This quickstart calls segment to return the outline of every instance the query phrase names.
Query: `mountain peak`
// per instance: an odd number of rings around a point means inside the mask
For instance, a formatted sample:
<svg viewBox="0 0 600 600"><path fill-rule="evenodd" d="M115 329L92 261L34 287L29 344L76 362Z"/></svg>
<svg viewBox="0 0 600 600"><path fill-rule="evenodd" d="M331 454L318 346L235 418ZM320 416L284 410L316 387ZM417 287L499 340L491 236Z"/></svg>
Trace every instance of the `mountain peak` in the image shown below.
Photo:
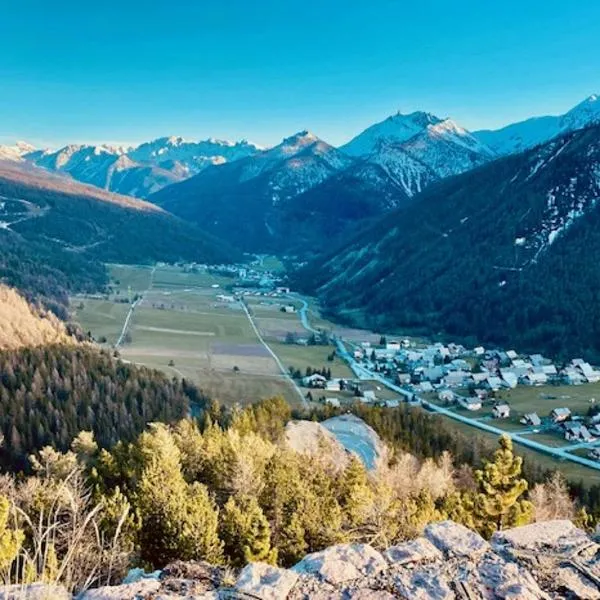
<svg viewBox="0 0 600 600"><path fill-rule="evenodd" d="M300 143L312 143L319 140L317 136L311 132L307 130L302 130L288 137L283 139L282 145Z"/></svg>
<svg viewBox="0 0 600 600"><path fill-rule="evenodd" d="M411 122L418 126L424 128L430 125L434 125L444 120L431 113L423 111L416 111L406 114L399 111L397 113L388 117L388 120L397 122L401 121L406 122Z"/></svg>

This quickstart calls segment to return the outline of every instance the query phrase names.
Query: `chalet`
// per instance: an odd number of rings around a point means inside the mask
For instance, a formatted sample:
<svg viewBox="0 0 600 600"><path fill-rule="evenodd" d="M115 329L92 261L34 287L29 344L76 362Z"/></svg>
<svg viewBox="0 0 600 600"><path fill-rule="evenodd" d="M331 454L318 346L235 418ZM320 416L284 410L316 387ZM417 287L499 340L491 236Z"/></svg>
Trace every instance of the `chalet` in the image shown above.
<svg viewBox="0 0 600 600"><path fill-rule="evenodd" d="M465 384L466 381L469 376L469 373L462 371L454 371L456 372L451 372L447 374L444 378L444 383L449 387L459 387Z"/></svg>
<svg viewBox="0 0 600 600"><path fill-rule="evenodd" d="M516 372L512 370L508 369L500 369L501 376L506 386L512 389L516 388L518 384L518 376Z"/></svg>
<svg viewBox="0 0 600 600"><path fill-rule="evenodd" d="M296 311L296 307L292 305L285 305L281 307L281 312L290 313L295 313Z"/></svg>
<svg viewBox="0 0 600 600"><path fill-rule="evenodd" d="M580 385L585 382L583 374L574 368L568 367L563 370L562 375L563 380L566 384L571 385Z"/></svg>
<svg viewBox="0 0 600 600"><path fill-rule="evenodd" d="M338 398L334 397L326 397L325 400L325 404L326 404L335 408L339 408L341 406L340 401Z"/></svg>
<svg viewBox="0 0 600 600"><path fill-rule="evenodd" d="M341 391L342 387L342 384L340 379L331 379L333 380L326 381L325 384L325 389L328 391Z"/></svg>
<svg viewBox="0 0 600 600"><path fill-rule="evenodd" d="M434 390L433 386L430 382L426 381L424 381L419 384L419 388L421 392L433 392Z"/></svg>
<svg viewBox="0 0 600 600"><path fill-rule="evenodd" d="M502 419L510 417L510 407L506 402L502 402L495 405L492 412L494 418L502 418Z"/></svg>
<svg viewBox="0 0 600 600"><path fill-rule="evenodd" d="M481 400L475 397L466 397L457 395L456 399L459 405L471 411L476 411L481 409L482 405Z"/></svg>
<svg viewBox="0 0 600 600"><path fill-rule="evenodd" d="M541 368L544 373L548 376L550 377L552 376L556 376L558 373L556 366L552 364L548 364L550 365L543 365Z"/></svg>
<svg viewBox="0 0 600 600"><path fill-rule="evenodd" d="M470 363L463 359L458 359L458 358L452 360L449 366L451 365L454 371L455 370L471 371L472 368Z"/></svg>
<svg viewBox="0 0 600 600"><path fill-rule="evenodd" d="M277 293L282 294L289 294L290 292L290 288L288 287L277 287L276 290Z"/></svg>
<svg viewBox="0 0 600 600"><path fill-rule="evenodd" d="M481 384L486 381L489 374L487 372L483 372L481 373L471 373L470 376L470 380L475 384Z"/></svg>
<svg viewBox="0 0 600 600"><path fill-rule="evenodd" d="M534 354L529 356L532 365L535 366L541 366L545 364L546 360L541 354Z"/></svg>
<svg viewBox="0 0 600 600"><path fill-rule="evenodd" d="M465 349L463 345L453 343L449 343L448 345L448 349L451 355L454 356L460 355L465 353Z"/></svg>
<svg viewBox="0 0 600 600"><path fill-rule="evenodd" d="M399 341L395 341L393 340L386 343L386 350L393 351L398 351L401 349L401 345Z"/></svg>
<svg viewBox="0 0 600 600"><path fill-rule="evenodd" d="M485 348L481 346L480 346L473 348L473 352L477 355L480 356L484 354L485 352Z"/></svg>
<svg viewBox="0 0 600 600"><path fill-rule="evenodd" d="M521 379L522 383L526 385L535 386L543 385L547 383L548 379L547 375L544 373L537 373L531 372L524 375Z"/></svg>
<svg viewBox="0 0 600 600"><path fill-rule="evenodd" d="M371 390L368 390L363 392L362 396L365 402L370 402L368 403L374 402L377 400L375 392Z"/></svg>
<svg viewBox="0 0 600 600"><path fill-rule="evenodd" d="M439 366L435 366L433 367L427 368L423 370L423 376L425 380L436 383L440 381L444 376L445 373L443 367Z"/></svg>
<svg viewBox="0 0 600 600"><path fill-rule="evenodd" d="M362 360L364 356L363 351L358 349L355 349L353 353L354 359L358 360Z"/></svg>
<svg viewBox="0 0 600 600"><path fill-rule="evenodd" d="M533 366L531 363L522 359L516 358L518 359L513 359L512 364L512 366L519 369L532 370Z"/></svg>
<svg viewBox="0 0 600 600"><path fill-rule="evenodd" d="M580 364L579 369L585 378L589 383L595 383L600 381L600 371L596 371L589 363L585 363L581 365Z"/></svg>
<svg viewBox="0 0 600 600"><path fill-rule="evenodd" d="M302 378L302 384L304 387L315 388L319 388L324 389L327 383L328 383L326 378L319 374L312 374L314 375L307 376Z"/></svg>
<svg viewBox="0 0 600 600"><path fill-rule="evenodd" d="M573 441L590 442L595 439L585 425L579 422L570 421L564 423L564 429L565 439L569 441Z"/></svg>
<svg viewBox="0 0 600 600"><path fill-rule="evenodd" d="M455 399L455 395L453 391L448 389L445 389L438 392L438 398L440 401L447 402L451 402Z"/></svg>
<svg viewBox="0 0 600 600"><path fill-rule="evenodd" d="M479 398L481 401L486 400L489 396L489 391L485 389L481 388L475 388L473 391L475 396Z"/></svg>
<svg viewBox="0 0 600 600"><path fill-rule="evenodd" d="M514 361L514 359L518 358L518 355L516 351L512 350L507 350L506 353L507 357L512 361Z"/></svg>
<svg viewBox="0 0 600 600"><path fill-rule="evenodd" d="M401 385L405 385L410 384L411 380L411 375L410 373L406 373L398 372L397 375L398 383Z"/></svg>
<svg viewBox="0 0 600 600"><path fill-rule="evenodd" d="M550 416L554 423L560 423L565 421L571 417L571 412L569 408L560 407L562 408L556 408L551 411Z"/></svg>
<svg viewBox="0 0 600 600"><path fill-rule="evenodd" d="M530 413L526 414L520 419L520 423L530 426L537 427L541 425L541 420L535 411L534 413Z"/></svg>
<svg viewBox="0 0 600 600"><path fill-rule="evenodd" d="M489 375L486 380L485 384L489 389L493 391L497 391L501 389L502 386L503 388L503 383L501 379L497 376Z"/></svg>

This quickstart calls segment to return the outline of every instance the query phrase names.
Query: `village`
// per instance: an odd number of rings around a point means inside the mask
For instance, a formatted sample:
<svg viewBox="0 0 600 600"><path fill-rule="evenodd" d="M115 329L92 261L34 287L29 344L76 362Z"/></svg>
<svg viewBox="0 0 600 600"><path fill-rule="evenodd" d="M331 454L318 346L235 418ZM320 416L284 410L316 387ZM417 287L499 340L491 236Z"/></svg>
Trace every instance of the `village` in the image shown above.
<svg viewBox="0 0 600 600"><path fill-rule="evenodd" d="M560 364L539 354L523 354L515 350L491 349L480 346L471 349L457 343L431 343L421 340L363 334L348 340L337 332L312 329L306 320L306 301L289 288L281 271L264 256L248 265L223 265L211 268L201 265L189 265L183 269L209 271L230 280L215 297L218 302L236 304L242 300L260 320L276 311L291 317L299 316L304 325L304 335L297 331L280 332L269 341L284 360L289 359L289 374L307 400L338 408L357 402L394 408L406 401L483 428L487 425L516 437L535 440L537 444L563 454L600 462L600 370L580 357ZM333 346L333 350L306 352L303 369L294 368L293 356L299 353L292 348ZM339 368L330 369L334 360L348 365L347 374L340 377Z"/></svg>
<svg viewBox="0 0 600 600"><path fill-rule="evenodd" d="M539 438L552 445L575 444L577 451L584 450L589 458L600 460L600 401L597 405L593 393L600 393L600 371L584 360L577 358L561 366L539 354L521 355L513 350L487 350L482 347L468 349L459 344L419 344L409 339L389 340L382 336L379 344L364 342L350 345L350 358L362 373L371 373L406 391L405 399L426 408L431 405L442 406L477 421L493 421L499 428L522 434L541 434ZM320 399L328 404L340 406L340 398L331 395L342 390L352 391L353 400L397 407L398 400L383 400L374 389L363 391L365 381L328 379L318 372L302 378L303 386L320 388L327 394ZM576 395L563 394L565 389L577 390Z"/></svg>

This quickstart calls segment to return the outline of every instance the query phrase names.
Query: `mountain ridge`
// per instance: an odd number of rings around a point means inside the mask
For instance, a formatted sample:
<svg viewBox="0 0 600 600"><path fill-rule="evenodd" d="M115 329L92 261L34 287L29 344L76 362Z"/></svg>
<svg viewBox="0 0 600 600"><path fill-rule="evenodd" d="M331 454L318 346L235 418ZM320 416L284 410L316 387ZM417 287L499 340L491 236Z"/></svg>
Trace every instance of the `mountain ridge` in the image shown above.
<svg viewBox="0 0 600 600"><path fill-rule="evenodd" d="M600 278L587 258L600 251L600 172L600 125L567 134L522 154L508 156L464 174L433 183L410 204L390 213L337 250L300 272L299 281L321 297L326 308L341 318L377 329L401 329L429 335L471 336L486 342L516 345L532 351L544 351L553 356L583 354L596 361L600 356L596 333L600 331L600 312L596 308L595 295L600 293Z"/></svg>

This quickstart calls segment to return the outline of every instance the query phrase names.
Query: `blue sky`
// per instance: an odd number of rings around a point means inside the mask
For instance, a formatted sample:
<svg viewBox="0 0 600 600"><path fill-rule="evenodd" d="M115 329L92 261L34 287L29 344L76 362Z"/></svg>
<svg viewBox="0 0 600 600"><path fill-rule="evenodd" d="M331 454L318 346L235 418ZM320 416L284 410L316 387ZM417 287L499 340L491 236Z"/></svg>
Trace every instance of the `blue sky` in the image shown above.
<svg viewBox="0 0 600 600"><path fill-rule="evenodd" d="M372 123L396 111L426 110L441 116L450 116L469 129L492 128L533 115L561 113L600 88L600 1L505 0L501 2L421 0L410 1L248 0L155 2L131 0L93 2L33 0L3 0L0 21L0 141L26 139L45 146L71 142L137 142L164 135L181 135L191 138L246 138L267 146L300 129L309 129L334 144L342 143Z"/></svg>

